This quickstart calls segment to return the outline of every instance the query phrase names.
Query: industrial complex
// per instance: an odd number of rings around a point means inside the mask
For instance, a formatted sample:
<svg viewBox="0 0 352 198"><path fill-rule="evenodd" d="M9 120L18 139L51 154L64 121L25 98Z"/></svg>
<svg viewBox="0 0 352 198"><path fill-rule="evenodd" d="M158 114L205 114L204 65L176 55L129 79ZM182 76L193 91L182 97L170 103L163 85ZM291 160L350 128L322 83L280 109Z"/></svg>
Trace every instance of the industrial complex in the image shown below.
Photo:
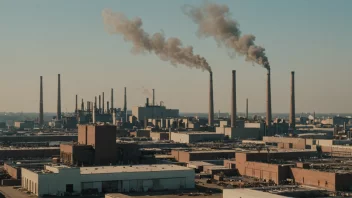
<svg viewBox="0 0 352 198"><path fill-rule="evenodd" d="M282 97L290 101L288 114L279 116L272 113L271 81L272 69L263 48L254 44L255 35L241 35L237 22L229 18L228 7L205 3L202 8L188 7L182 11L199 26L198 35L215 38L219 46L224 46L265 69L266 81L262 84L265 90L265 114L259 115L249 112L249 97L246 101L244 117L239 115L237 97L237 75L241 75L241 71L231 70L226 74L232 80L229 84L230 102L228 109L229 116L216 116L214 109L214 88L214 81L216 74L204 57L193 53L193 46L184 47L177 37L164 38L164 33L148 34L142 27L142 18L130 19L121 13L117 14L108 9L102 12L104 24L109 27L109 33L123 35L124 40L133 43L133 53L154 53L163 61L169 62L175 66L181 64L190 68L200 69L206 73L206 116L185 115L176 107L166 106L162 101L157 103L155 99L156 89L143 100L143 104L133 104L127 97L127 87L123 86L121 97L123 93L123 106L118 107L115 96L120 95L115 86L108 87L109 92L90 93L90 97L79 98L78 91L69 96L76 107L65 111L66 104L62 102L62 85L66 86L63 82L60 74L55 75L55 114L44 113L44 76L39 76L39 90L36 103L40 107L32 118L23 116L0 119L0 197L46 197L126 198L131 197L169 198L185 196L199 196L211 198L296 197L352 197L352 149L352 116L329 115L321 116L314 113L296 114L295 71L287 72L287 88L291 94Z"/></svg>

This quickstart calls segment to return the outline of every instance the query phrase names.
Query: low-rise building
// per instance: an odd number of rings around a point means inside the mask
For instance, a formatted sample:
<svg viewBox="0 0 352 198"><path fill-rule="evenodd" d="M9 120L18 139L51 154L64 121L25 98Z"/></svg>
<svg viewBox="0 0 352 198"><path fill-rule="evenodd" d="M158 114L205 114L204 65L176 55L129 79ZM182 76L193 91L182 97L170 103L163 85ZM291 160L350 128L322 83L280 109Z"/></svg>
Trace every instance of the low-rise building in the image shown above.
<svg viewBox="0 0 352 198"><path fill-rule="evenodd" d="M190 189L195 187L194 179L195 175L194 170L189 168L173 165L137 165L135 166L111 166L89 167L78 167L56 166L45 166L45 169L41 171L35 171L23 168L22 169L22 188L24 188L38 196L49 195L62 195L66 193L83 192L86 190L96 190L103 193L114 192L128 192L130 191L145 192L149 190L153 191L171 189L169 190L186 189Z"/></svg>
<svg viewBox="0 0 352 198"><path fill-rule="evenodd" d="M171 156L173 156L174 157L176 161L181 162L200 161L210 160L227 159L231 159L235 157L236 151L234 150L198 150L194 151L184 150L178 150L176 149L171 151Z"/></svg>
<svg viewBox="0 0 352 198"><path fill-rule="evenodd" d="M175 141L173 142L186 143L204 142L209 141L219 141L224 139L224 134L222 134L211 132L171 132L171 136L170 140Z"/></svg>

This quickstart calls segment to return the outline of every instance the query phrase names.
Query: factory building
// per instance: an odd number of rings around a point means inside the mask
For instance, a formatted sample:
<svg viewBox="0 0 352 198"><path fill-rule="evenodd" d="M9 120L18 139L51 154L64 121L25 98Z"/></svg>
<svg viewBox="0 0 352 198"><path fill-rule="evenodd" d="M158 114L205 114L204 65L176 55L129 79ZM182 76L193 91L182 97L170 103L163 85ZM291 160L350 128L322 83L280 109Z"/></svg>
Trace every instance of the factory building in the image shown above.
<svg viewBox="0 0 352 198"><path fill-rule="evenodd" d="M124 192L135 191L140 192L165 190L190 189L195 187L194 179L195 175L194 170L186 167L171 165L137 165L135 166L111 166L89 167L46 166L43 171L35 171L23 168L22 169L22 188L26 189L34 194L38 196L47 195L62 195L66 193L79 193L90 190L96 190L103 193L114 192Z"/></svg>
<svg viewBox="0 0 352 198"><path fill-rule="evenodd" d="M153 104L150 105L147 99L146 105L144 107L136 106L132 107L132 116L137 117L135 118L139 121L144 121L144 119L158 118L159 119L171 118L175 118L179 117L179 110L177 109L168 109L164 106L160 105L160 106Z"/></svg>
<svg viewBox="0 0 352 198"><path fill-rule="evenodd" d="M139 163L140 158L139 145L132 143L116 143L116 135L117 133L115 125L106 125L108 124L100 125L93 124L89 125L78 125L78 143L66 143L60 145L60 158L62 163L70 165L98 165L123 164L132 163L134 164Z"/></svg>
<svg viewBox="0 0 352 198"><path fill-rule="evenodd" d="M34 127L34 121L17 121L15 122L14 123L14 127L19 130L32 130Z"/></svg>
<svg viewBox="0 0 352 198"><path fill-rule="evenodd" d="M219 141L224 139L224 134L211 132L171 132L171 135L170 140L180 143L193 143L197 142L214 141Z"/></svg>
<svg viewBox="0 0 352 198"><path fill-rule="evenodd" d="M193 151L187 150L179 150L175 149L171 151L171 156L175 158L176 161L181 162L199 161L210 160L229 159L231 159L235 157L236 151L234 150L197 150Z"/></svg>

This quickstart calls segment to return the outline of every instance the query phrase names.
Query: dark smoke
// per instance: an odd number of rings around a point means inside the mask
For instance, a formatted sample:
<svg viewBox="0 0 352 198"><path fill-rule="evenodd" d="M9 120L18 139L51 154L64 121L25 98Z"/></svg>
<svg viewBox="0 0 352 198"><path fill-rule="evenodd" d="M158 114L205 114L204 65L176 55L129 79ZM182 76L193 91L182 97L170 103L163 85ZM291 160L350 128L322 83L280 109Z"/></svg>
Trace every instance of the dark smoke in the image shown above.
<svg viewBox="0 0 352 198"><path fill-rule="evenodd" d="M151 53L153 52L160 57L160 59L164 61L169 61L173 65L182 64L187 66L190 68L194 68L203 70L211 71L211 68L204 57L202 57L193 53L193 47L191 46L184 47L180 39L172 37L166 39L162 33L156 33L151 36L147 33L146 33L142 27L142 19L138 17L132 20L129 19L121 13L115 13L108 9L104 9L102 13L103 19L106 26L107 31L112 34L119 34L123 35L125 41L129 41L133 43L132 53L136 54L148 52Z"/></svg>
<svg viewBox="0 0 352 198"><path fill-rule="evenodd" d="M256 40L254 35L241 35L241 33L238 22L230 18L229 9L227 5L220 5L213 3L206 2L202 6L198 7L187 5L182 7L183 12L188 16L198 25L198 29L197 34L200 37L214 37L219 46L224 46L232 50L237 54L245 56L247 61L251 61L263 66L267 69L270 69L270 67L267 56L265 55L265 51L264 47L256 46L254 42Z"/></svg>

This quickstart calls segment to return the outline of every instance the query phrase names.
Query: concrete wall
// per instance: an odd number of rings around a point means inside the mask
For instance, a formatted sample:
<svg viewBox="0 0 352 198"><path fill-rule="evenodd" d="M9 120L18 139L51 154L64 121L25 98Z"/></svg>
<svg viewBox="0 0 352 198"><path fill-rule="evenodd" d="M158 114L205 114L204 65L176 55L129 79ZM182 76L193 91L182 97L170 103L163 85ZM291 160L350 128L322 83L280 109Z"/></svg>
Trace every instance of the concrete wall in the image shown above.
<svg viewBox="0 0 352 198"><path fill-rule="evenodd" d="M225 151L227 152L219 150L218 152L192 152L180 150L172 150L171 152L171 156L175 158L176 161L181 162L198 161L211 160L226 159L230 159L234 158L236 153L234 150L233 152Z"/></svg>
<svg viewBox="0 0 352 198"><path fill-rule="evenodd" d="M176 161L181 162L189 162L190 160L190 156L189 152L184 151L180 150L172 150L171 152L171 156L175 158Z"/></svg>
<svg viewBox="0 0 352 198"><path fill-rule="evenodd" d="M267 143L283 143L284 147L298 149L305 149L306 147L306 139L300 138L281 137L279 137L265 136L264 138L263 136L263 141ZM293 146L290 146L291 145Z"/></svg>
<svg viewBox="0 0 352 198"><path fill-rule="evenodd" d="M291 171L292 177L295 181L297 183L305 185L320 187L326 189L333 191L337 190L336 189L335 177L335 173L317 171L315 170L304 169L298 168L291 168Z"/></svg>
<svg viewBox="0 0 352 198"><path fill-rule="evenodd" d="M38 190L38 174L35 173L27 169L23 168L21 168L22 176L22 185L21 183L22 188L26 189L36 195L39 195Z"/></svg>
<svg viewBox="0 0 352 198"><path fill-rule="evenodd" d="M14 179L20 179L21 177L21 169L13 166L11 164L5 163L4 164L4 170Z"/></svg>
<svg viewBox="0 0 352 198"><path fill-rule="evenodd" d="M276 164L272 164L257 162L238 162L237 161L236 166L240 174L252 177L254 177L268 181L271 180L275 182L277 184L279 184L287 178L289 178L289 166L285 166Z"/></svg>
<svg viewBox="0 0 352 198"><path fill-rule="evenodd" d="M153 140L169 140L169 132L152 132L151 131L150 136L152 139Z"/></svg>

